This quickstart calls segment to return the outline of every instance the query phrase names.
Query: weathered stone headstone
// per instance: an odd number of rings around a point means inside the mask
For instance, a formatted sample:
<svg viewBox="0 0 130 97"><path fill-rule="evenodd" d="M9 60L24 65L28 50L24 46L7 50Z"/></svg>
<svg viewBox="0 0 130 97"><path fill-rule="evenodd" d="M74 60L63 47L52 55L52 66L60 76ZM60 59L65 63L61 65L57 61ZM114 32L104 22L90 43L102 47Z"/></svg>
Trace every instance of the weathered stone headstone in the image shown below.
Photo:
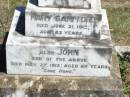
<svg viewBox="0 0 130 97"><path fill-rule="evenodd" d="M6 52L10 55L7 55L8 62L7 60L8 67L7 65L7 72L10 74L25 74L46 75L51 75L72 76L97 76L101 77L106 76L110 76L111 61L112 51L112 46L109 34L106 39L100 40L95 39L91 40L87 39L76 39L56 38L53 39L49 38L44 38L32 37L22 36L17 32L15 30L19 29L20 26L16 26L16 24L20 24L21 25L23 23L17 23L18 21L22 21L21 18L17 18L15 21L16 17L20 17L21 16L17 15L18 12L16 10L16 15L14 17L14 22L17 22L11 25L13 26L10 33L7 43L7 48ZM103 18L104 22L102 22L102 24L107 26L109 26L104 23L106 23L105 18ZM106 17L106 13L104 9L102 14ZM102 36L109 30L107 28L105 32L100 36ZM21 57L18 59L19 55ZM16 68L15 70L12 68Z"/></svg>
<svg viewBox="0 0 130 97"><path fill-rule="evenodd" d="M120 86L121 88L121 83L118 64L113 63L112 44L107 17L106 11L100 7L92 7L95 6L100 5L100 0L97 0L97 5L95 2L96 0L80 0L43 0L44 1L38 0L38 6L35 5L28 2L26 10L25 9L21 10L21 8L16 9L13 20L11 26L10 31L6 45L7 71L8 74L23 74L26 76L16 76L12 78L14 83L8 85L13 86L11 87L7 86L12 93L17 96L17 92L21 92L25 97L38 97L36 96L45 97L87 97L121 97ZM10 76L6 76L4 80L8 82ZM37 76L36 78L35 75L41 75L44 77ZM14 87L17 90L13 90ZM87 2L90 4L85 4ZM83 4L84 6L80 6ZM2 88L4 86L0 86ZM9 95L13 96L12 94ZM1 91L5 90L0 90Z"/></svg>
<svg viewBox="0 0 130 97"><path fill-rule="evenodd" d="M7 43L6 51L7 53L7 72L10 74L30 74L39 75L72 76L94 76L101 77L110 76L112 49L112 47L108 24L107 17L105 10L101 9L100 10L94 9L72 9L47 8L43 7L39 8L38 6L34 5L29 2L24 16L24 14L17 11L15 12L14 19L12 25ZM25 34L28 36L23 36L22 33L24 30L20 31L21 26L24 26L24 22L21 21L25 21ZM44 36L49 38L39 38ZM82 28L74 28L79 26ZM88 39L84 38L88 35ZM32 37L27 37L31 35ZM25 20L21 20L25 18ZM57 26L58 24L58 28L56 28ZM42 34L38 33L41 32ZM38 36L40 37L33 37ZM24 29L24 27L21 28ZM79 1L74 1L77 2Z"/></svg>
<svg viewBox="0 0 130 97"><path fill-rule="evenodd" d="M110 76L111 65L112 59L111 61L112 51L111 37L110 35L106 12L102 9L99 10L95 9L75 9L69 8L71 9L64 8L58 9L60 8L51 8L39 7L29 2L25 11L25 13L20 13L16 10L13 21L8 40L6 45L7 45L6 49L7 55L7 72L10 74L31 74L38 75L69 76L79 76L84 77L88 76L93 77L93 76L102 77L106 77ZM25 37L22 32L24 28L23 26L25 26ZM80 27L82 28L72 28L75 27ZM25 21L25 25L24 25L23 21ZM33 37L28 37L28 36L32 36ZM58 28L56 28L57 26L58 24ZM40 36L38 37L35 36ZM24 19L25 16L25 20ZM32 31L32 35L31 34Z"/></svg>
<svg viewBox="0 0 130 97"><path fill-rule="evenodd" d="M102 12L101 10L93 9L73 9L61 8L59 11L59 8L46 8L38 7L29 3L27 9L26 8L25 23L25 34L28 36L46 37L60 37L77 38L95 38L100 39L100 35L102 23Z"/></svg>

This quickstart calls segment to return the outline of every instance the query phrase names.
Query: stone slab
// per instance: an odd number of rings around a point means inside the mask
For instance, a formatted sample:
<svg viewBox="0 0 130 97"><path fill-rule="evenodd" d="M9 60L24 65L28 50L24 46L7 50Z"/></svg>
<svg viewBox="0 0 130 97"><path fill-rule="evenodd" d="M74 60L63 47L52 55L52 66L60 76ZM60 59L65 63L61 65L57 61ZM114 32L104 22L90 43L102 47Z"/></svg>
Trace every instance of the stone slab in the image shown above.
<svg viewBox="0 0 130 97"><path fill-rule="evenodd" d="M91 12L89 11L86 11L88 12L92 13L90 14L95 13L99 13L100 14L101 12L102 16L102 20L101 27L100 36L99 33L95 36L96 35L90 35L94 37L90 37L88 38L93 38L97 37L99 39L100 37L101 41L103 39L108 39L106 38L111 39L111 37L109 27L108 20L106 12L106 10L102 9L103 10L99 9L101 10L91 10ZM29 2L28 1L27 8L29 10L36 11L37 13L38 8L40 9L38 10L43 10L43 8L40 8L35 5ZM26 26L25 28L25 32L29 34L33 32L30 32L30 33L26 31L26 28L28 29ZM82 38L84 38L79 35L74 37L79 37L79 36ZM75 9L70 9L72 11ZM37 34L35 31L34 33L37 35ZM78 10L77 14L79 12ZM72 12L73 13L76 11ZM26 22L28 23L27 20ZM32 26L31 29L33 28ZM30 35L33 36L35 35ZM85 10L85 14L86 12ZM64 37L66 37L65 35Z"/></svg>
<svg viewBox="0 0 130 97"><path fill-rule="evenodd" d="M0 73L0 96L3 97L51 97L123 97L121 91L121 83L122 85L119 68L119 64L117 60L116 54L117 53L113 52L111 70L111 75L108 77L75 77L55 76L43 76L23 75L9 75ZM22 32L24 32L24 27L22 27L24 23L24 15L20 14L22 13L20 12L25 10L19 10L22 8L18 8L15 12L9 35L6 46L14 46L11 44L15 44L15 46L17 46L21 45L26 47L27 45L30 46L30 42L34 45L38 45L46 43L47 45L46 41L53 44L58 41L60 42L58 43L64 44L64 38L60 39L61 38L56 39L58 38L53 39L49 38L44 39L44 38L25 37ZM102 42L94 41L96 40L90 41L94 43L92 44L87 44L90 45L94 45L98 46L100 43L100 46L107 46L111 46L111 40L109 31L105 30L102 34L101 36ZM76 44L79 44L84 41L82 40L84 39L77 41L78 43ZM22 50L21 50L17 53L19 54ZM17 57L19 60L20 55ZM109 26L103 26L106 28ZM71 42L70 40L67 41ZM14 70L16 69L15 67Z"/></svg>
<svg viewBox="0 0 130 97"><path fill-rule="evenodd" d="M130 51L130 46L115 46L115 48L117 52L120 56L123 56L124 53L129 53Z"/></svg>
<svg viewBox="0 0 130 97"><path fill-rule="evenodd" d="M111 41L109 36L106 38L103 33L103 35L105 39L99 40L76 39L56 38L45 38L29 37L22 35L21 31L20 30L22 24L24 24L21 16L25 17L23 16L25 15L20 15L20 11L16 10L15 13L11 27L9 35L6 46L7 66L7 72L10 74L25 74L46 75L50 75L71 76L84 76L82 77L89 76L96 76L101 77L106 76L110 76L111 61L112 49Z"/></svg>
<svg viewBox="0 0 130 97"><path fill-rule="evenodd" d="M59 8L40 8L36 6L33 9L29 7L27 7L25 15L25 28L26 36L46 37L63 37L80 38L93 38L100 39L100 35L102 24L102 16L103 12L98 10L94 10L78 9L67 9L63 8L59 10Z"/></svg>
<svg viewBox="0 0 130 97"><path fill-rule="evenodd" d="M101 1L99 0L38 0L38 5L44 7L53 7L68 8L78 8L93 9L100 9L101 7Z"/></svg>
<svg viewBox="0 0 130 97"><path fill-rule="evenodd" d="M111 76L109 77L83 77L85 78L79 77L72 77L54 76L41 76L23 75L9 75L1 73L0 74L0 96L3 97L43 97L123 97L122 94L121 90L122 84L120 75L118 59L115 52L113 54L112 58L113 60L111 72Z"/></svg>
<svg viewBox="0 0 130 97"><path fill-rule="evenodd" d="M120 91L89 91L91 90L87 91L66 91L54 89L50 90L42 89L41 90L38 88L40 90L29 89L31 88L25 89L21 89L17 88L13 89L15 88L7 88L9 89L2 88L1 90L0 88L1 97L123 97Z"/></svg>

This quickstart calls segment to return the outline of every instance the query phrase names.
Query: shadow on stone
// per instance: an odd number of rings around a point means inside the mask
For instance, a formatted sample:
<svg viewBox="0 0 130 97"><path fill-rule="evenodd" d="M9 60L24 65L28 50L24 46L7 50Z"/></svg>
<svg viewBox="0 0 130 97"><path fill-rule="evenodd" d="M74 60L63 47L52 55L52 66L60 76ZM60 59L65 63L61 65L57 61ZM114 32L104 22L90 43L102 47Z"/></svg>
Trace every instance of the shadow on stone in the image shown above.
<svg viewBox="0 0 130 97"><path fill-rule="evenodd" d="M38 6L38 0L29 0L29 2L33 4Z"/></svg>
<svg viewBox="0 0 130 97"><path fill-rule="evenodd" d="M25 8L21 7L17 7L16 9L21 12L18 22L16 27L16 31L21 34L24 35L25 35Z"/></svg>
<svg viewBox="0 0 130 97"><path fill-rule="evenodd" d="M6 51L5 46L6 48L6 43L8 35L8 32L6 32L6 37L5 35L4 41L1 45L0 43L0 72L2 72L6 73Z"/></svg>

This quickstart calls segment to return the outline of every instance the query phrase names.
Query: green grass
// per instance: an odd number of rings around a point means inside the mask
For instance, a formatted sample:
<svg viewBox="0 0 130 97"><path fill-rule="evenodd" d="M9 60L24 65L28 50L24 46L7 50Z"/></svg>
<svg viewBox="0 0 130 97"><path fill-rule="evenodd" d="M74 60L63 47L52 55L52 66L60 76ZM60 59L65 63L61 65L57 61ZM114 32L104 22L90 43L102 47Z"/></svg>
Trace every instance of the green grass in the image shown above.
<svg viewBox="0 0 130 97"><path fill-rule="evenodd" d="M129 75L130 75L129 73L130 73L128 70L129 67L130 69L130 61L129 63L128 59L124 58L125 57L118 56L119 58L120 67L121 75L123 83L123 88L122 88L124 95L129 95L130 91L130 82L127 80L128 76ZM129 76L129 77L130 77L130 76Z"/></svg>
<svg viewBox="0 0 130 97"><path fill-rule="evenodd" d="M28 0L0 0L0 38L0 42L2 39L1 38L5 38L3 37L4 35L4 33L9 31L10 25L12 21L12 16L13 18L14 11L17 5L18 6L25 6L27 1Z"/></svg>
<svg viewBox="0 0 130 97"><path fill-rule="evenodd" d="M111 31L112 35L117 36L123 35L124 36L130 35L130 7L124 7L126 6L122 7L117 7L117 8L109 6L105 6L106 10L107 8L107 13L108 15L110 28L113 29Z"/></svg>

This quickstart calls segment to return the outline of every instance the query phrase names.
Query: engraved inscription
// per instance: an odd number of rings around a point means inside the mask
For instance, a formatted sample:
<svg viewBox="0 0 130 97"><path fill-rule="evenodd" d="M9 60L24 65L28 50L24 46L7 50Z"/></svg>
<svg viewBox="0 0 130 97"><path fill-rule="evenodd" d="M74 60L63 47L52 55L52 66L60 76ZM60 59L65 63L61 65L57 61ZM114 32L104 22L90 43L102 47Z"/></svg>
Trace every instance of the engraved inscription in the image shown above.
<svg viewBox="0 0 130 97"><path fill-rule="evenodd" d="M33 27L31 27L32 29L30 32L29 29L26 29L26 33L29 33L27 34L32 36L48 37L80 37L84 38L88 37L95 38L100 38L101 25L102 15L100 14L80 14L72 13L74 14L68 13L55 13L49 12L51 13L43 12L38 12L40 13L35 12L32 12L28 13L26 17L27 17L27 21L29 20L31 23ZM29 22L25 22L27 23L25 24L29 26ZM26 28L28 28L27 26Z"/></svg>
<svg viewBox="0 0 130 97"><path fill-rule="evenodd" d="M65 49L60 49L60 53L57 54L60 55L67 55L69 56L72 55L70 56L74 55L79 56L79 50L75 50Z"/></svg>
<svg viewBox="0 0 130 97"><path fill-rule="evenodd" d="M27 57L27 62L21 61L23 62L17 61L15 61L11 60L11 66L15 66L16 69L17 67L21 70L22 70L24 66L28 72L33 72L33 73L37 72L38 74L47 75L52 75L71 76L109 76L110 74L111 66L109 62L110 56L110 54L108 54L108 50L110 49L102 50L98 51L97 49L91 48L86 49L82 47L76 47L78 48L70 47L46 47L42 46L35 49L30 50L31 56ZM94 57L95 56L97 57Z"/></svg>

